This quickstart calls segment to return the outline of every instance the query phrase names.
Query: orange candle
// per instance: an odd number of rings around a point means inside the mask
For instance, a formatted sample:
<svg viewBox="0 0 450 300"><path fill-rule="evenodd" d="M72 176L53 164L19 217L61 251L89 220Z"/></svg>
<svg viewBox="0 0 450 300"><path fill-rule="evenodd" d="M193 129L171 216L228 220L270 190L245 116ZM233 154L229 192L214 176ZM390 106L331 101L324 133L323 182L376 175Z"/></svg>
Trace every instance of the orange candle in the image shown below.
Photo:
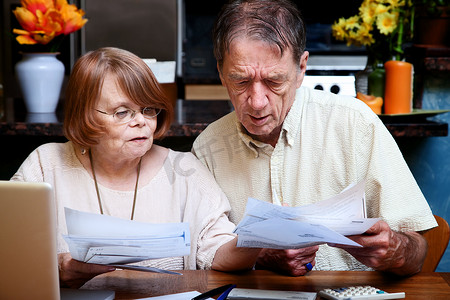
<svg viewBox="0 0 450 300"><path fill-rule="evenodd" d="M358 92L357 93L356 98L361 100L372 109L373 112L377 114L381 114L382 112L383 99L381 97L377 97L370 95L366 95L362 93Z"/></svg>
<svg viewBox="0 0 450 300"><path fill-rule="evenodd" d="M413 73L413 65L407 62L399 61L387 61L385 64L385 81L384 114L392 114L411 113L412 109L412 95Z"/></svg>

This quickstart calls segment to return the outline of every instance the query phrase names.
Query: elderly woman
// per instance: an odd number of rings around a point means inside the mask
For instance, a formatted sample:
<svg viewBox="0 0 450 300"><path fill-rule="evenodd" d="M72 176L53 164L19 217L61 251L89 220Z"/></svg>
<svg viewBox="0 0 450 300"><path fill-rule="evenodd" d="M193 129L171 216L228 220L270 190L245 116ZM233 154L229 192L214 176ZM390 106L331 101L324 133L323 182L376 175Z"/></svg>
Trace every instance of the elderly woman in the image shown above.
<svg viewBox="0 0 450 300"><path fill-rule="evenodd" d="M154 223L189 222L191 235L191 252L189 256L145 261L144 265L174 270L179 269L213 269L227 271L251 268L260 250L236 247L236 237L232 232L234 225L228 220L229 202L207 169L190 153L176 152L154 144L154 140L162 137L170 127L173 110L171 103L164 95L149 67L139 58L130 52L115 48L102 48L82 56L75 64L68 83L65 110L64 130L69 142L44 144L31 153L11 180L21 181L48 182L53 186L56 200L58 233L58 257L61 283L66 286L79 287L96 275L115 270L109 266L88 264L72 259L62 236L67 233L64 214L64 207L122 218Z"/></svg>

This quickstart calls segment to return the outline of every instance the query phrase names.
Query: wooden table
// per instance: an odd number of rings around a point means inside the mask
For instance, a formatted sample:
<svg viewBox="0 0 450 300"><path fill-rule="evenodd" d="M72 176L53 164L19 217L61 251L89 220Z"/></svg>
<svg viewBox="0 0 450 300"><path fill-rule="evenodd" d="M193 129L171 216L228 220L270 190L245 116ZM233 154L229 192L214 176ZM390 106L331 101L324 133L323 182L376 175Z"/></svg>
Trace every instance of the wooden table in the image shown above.
<svg viewBox="0 0 450 300"><path fill-rule="evenodd" d="M399 278L376 272L354 271L313 271L305 276L297 277L292 277L281 275L268 271L259 270L233 274L214 271L183 271L183 276L121 270L98 276L84 285L82 289L98 289L115 290L117 299L134 299L196 290L202 292L225 284L234 283L240 288L248 288L316 292L324 288L357 285L371 285L389 292L405 292L407 299L450 299L450 273L421 273L408 278Z"/></svg>

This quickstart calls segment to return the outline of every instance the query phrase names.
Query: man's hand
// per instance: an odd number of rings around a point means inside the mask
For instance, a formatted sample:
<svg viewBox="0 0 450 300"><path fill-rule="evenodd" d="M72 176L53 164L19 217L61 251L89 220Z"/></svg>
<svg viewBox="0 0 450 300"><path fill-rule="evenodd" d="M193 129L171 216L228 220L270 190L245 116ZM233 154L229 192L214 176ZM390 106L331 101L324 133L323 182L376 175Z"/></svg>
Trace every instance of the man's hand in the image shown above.
<svg viewBox="0 0 450 300"><path fill-rule="evenodd" d="M272 249L263 249L260 254L257 260L256 269L267 269L291 275L292 276L300 276L304 275L309 271L306 266L306 264L311 263L313 267L315 264L316 251L320 248L317 246L310 247L297 249L280 250Z"/></svg>
<svg viewBox="0 0 450 300"><path fill-rule="evenodd" d="M58 258L59 276L60 282L62 287L78 288L80 287L89 280L98 275L104 273L114 271L116 268L104 265L90 264L82 262L72 259L70 253L62 253L58 254Z"/></svg>
<svg viewBox="0 0 450 300"><path fill-rule="evenodd" d="M376 270L390 272L398 275L407 276L420 272L426 255L427 248L427 244L424 238L419 234L415 232L398 232L392 231L387 223L383 221L379 221L362 235L349 236L349 238L363 246L363 248L357 248L352 246L338 245L334 245L340 248L344 249L359 261L365 265L371 267Z"/></svg>

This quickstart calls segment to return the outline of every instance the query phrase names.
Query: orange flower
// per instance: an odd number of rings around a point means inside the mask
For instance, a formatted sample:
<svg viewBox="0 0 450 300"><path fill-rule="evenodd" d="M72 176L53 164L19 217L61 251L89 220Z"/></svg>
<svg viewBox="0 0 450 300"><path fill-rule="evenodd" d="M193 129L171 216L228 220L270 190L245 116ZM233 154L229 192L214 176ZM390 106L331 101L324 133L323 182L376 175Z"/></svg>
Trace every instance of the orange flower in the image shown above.
<svg viewBox="0 0 450 300"><path fill-rule="evenodd" d="M38 19L38 23L37 28L49 35L55 35L53 36L59 35L62 29L61 22L61 18L59 14L54 8L47 10L45 14L41 13L39 10L36 12Z"/></svg>
<svg viewBox="0 0 450 300"><path fill-rule="evenodd" d="M54 5L53 0L21 0L21 5L26 9L30 11L31 13L36 14L37 9L38 10L45 14L48 9L53 8L54 8Z"/></svg>
<svg viewBox="0 0 450 300"><path fill-rule="evenodd" d="M23 7L18 7L13 12L22 28L26 31L32 31L36 29L37 18L35 14Z"/></svg>
<svg viewBox="0 0 450 300"><path fill-rule="evenodd" d="M57 6L61 14L63 22L63 34L67 35L78 30L83 27L87 20L88 19L83 19L84 14L83 10L79 9L74 5L69 5L66 0L57 0Z"/></svg>
<svg viewBox="0 0 450 300"><path fill-rule="evenodd" d="M33 39L28 31L18 29L15 29L14 28L13 33L18 34L20 35L15 39L21 44L37 44L36 40Z"/></svg>
<svg viewBox="0 0 450 300"><path fill-rule="evenodd" d="M88 20L83 18L85 12L72 4L68 4L66 0L21 0L22 7L18 7L13 11L23 30L19 29L13 29L13 33L18 34L16 40L21 44L41 44L45 45L52 41L57 36L62 34L67 35L82 28Z"/></svg>

